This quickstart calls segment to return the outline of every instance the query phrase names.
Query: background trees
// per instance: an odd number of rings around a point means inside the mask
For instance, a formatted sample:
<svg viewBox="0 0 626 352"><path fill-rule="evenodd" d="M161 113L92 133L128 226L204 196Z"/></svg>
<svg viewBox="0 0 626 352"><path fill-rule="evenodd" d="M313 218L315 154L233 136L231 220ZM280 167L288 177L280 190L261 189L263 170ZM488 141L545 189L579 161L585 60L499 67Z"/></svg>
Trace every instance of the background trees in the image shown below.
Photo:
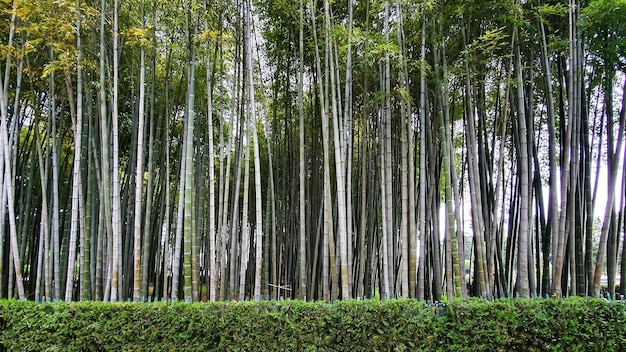
<svg viewBox="0 0 626 352"><path fill-rule="evenodd" d="M191 300L293 298L324 299L412 297L431 300L462 296L598 295L604 285L613 298L618 288L623 295L625 204L623 163L625 39L623 0L543 3L495 0L467 1L173 1L11 1L2 2L0 103L3 150L0 225L0 296L45 300Z"/></svg>

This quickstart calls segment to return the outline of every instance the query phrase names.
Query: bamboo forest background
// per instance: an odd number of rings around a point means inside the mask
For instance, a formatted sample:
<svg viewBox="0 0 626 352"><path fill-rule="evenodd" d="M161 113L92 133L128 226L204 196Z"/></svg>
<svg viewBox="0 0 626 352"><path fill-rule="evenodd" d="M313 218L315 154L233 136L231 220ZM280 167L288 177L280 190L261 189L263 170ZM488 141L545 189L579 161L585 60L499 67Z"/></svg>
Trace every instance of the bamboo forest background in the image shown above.
<svg viewBox="0 0 626 352"><path fill-rule="evenodd" d="M227 0L75 0L2 0L1 6L0 87L1 132L0 297L38 300L183 301L293 298L315 300L411 297L429 301L471 296L508 297L625 294L626 251L626 193L623 158L626 102L626 0L444 0L281 0L277 1Z"/></svg>

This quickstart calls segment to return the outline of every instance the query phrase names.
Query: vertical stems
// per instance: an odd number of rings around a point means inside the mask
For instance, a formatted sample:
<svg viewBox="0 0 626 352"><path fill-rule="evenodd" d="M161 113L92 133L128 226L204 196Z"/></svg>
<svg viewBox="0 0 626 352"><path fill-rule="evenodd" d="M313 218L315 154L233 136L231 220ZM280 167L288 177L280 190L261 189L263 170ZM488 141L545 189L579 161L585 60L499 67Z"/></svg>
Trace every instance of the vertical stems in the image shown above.
<svg viewBox="0 0 626 352"><path fill-rule="evenodd" d="M142 44L140 51L139 95L138 109L137 148L135 190L134 219L133 229L134 231L133 254L134 259L133 272L133 299L136 301L142 299L140 295L141 279L140 281L141 265L141 238L142 230L141 226L142 218L142 206L144 175L144 136L145 114L145 48ZM142 28L145 28L145 16L143 12L143 1L142 3Z"/></svg>
<svg viewBox="0 0 626 352"><path fill-rule="evenodd" d="M300 24L299 27L299 67L298 90L299 133L299 146L300 150L299 157L299 251L299 265L300 285L299 298L306 301L307 287L307 277L306 238L306 216L305 171L305 158L304 113L303 93L304 77L304 0L300 0L299 17Z"/></svg>

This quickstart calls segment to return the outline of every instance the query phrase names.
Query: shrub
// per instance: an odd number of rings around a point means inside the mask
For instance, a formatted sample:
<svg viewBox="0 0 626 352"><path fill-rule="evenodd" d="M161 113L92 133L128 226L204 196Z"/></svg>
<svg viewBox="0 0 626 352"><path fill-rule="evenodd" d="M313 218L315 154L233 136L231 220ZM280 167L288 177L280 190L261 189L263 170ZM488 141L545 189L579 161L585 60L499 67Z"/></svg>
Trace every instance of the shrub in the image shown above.
<svg viewBox="0 0 626 352"><path fill-rule="evenodd" d="M101 302L53 303L39 303L12 300L0 301L0 351L158 351L181 350L248 351L279 350L306 351L398 351L411 350L434 351L576 351L591 350L614 351L626 350L626 310L624 304L596 299L570 298L565 300L548 299L528 300L519 299L491 301L476 299L454 300L445 305L431 305L413 300L347 301L332 303L291 301L273 302L163 303L105 303Z"/></svg>

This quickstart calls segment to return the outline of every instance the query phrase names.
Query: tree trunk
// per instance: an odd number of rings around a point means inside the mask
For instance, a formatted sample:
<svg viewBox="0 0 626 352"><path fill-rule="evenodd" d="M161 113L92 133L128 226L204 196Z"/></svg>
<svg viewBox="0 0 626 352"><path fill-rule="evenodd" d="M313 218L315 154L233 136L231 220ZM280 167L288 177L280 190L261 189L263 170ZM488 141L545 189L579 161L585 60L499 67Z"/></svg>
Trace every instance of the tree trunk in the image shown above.
<svg viewBox="0 0 626 352"><path fill-rule="evenodd" d="M306 174L305 163L304 103L303 104L304 94L303 88L304 82L304 1L300 0L299 15L299 67L298 90L299 133L299 147L300 151L299 156L299 261L300 289L298 298L306 301L307 289L307 276L306 237L306 209L305 178Z"/></svg>
<svg viewBox="0 0 626 352"><path fill-rule="evenodd" d="M140 52L139 94L137 138L136 177L135 182L134 225L133 226L134 232L133 255L134 259L133 284L133 299L136 301L143 299L140 295L141 282L140 278L142 257L141 244L142 227L141 229L142 215L142 207L144 171L144 136L145 114L145 47L141 45ZM143 13L143 1L142 3L142 29L145 28L145 17ZM148 197L152 196L148 194Z"/></svg>
<svg viewBox="0 0 626 352"><path fill-rule="evenodd" d="M524 298L530 298L530 293L528 271L528 253L530 244L529 237L529 190L528 149L526 119L524 101L524 95L523 84L519 84L517 88L518 108L518 133L520 141L519 146L519 152L520 158L519 162L520 168L519 172L520 184L520 211L517 264L517 284L520 295ZM516 70L518 82L523 82L522 68L519 47L516 49Z"/></svg>

